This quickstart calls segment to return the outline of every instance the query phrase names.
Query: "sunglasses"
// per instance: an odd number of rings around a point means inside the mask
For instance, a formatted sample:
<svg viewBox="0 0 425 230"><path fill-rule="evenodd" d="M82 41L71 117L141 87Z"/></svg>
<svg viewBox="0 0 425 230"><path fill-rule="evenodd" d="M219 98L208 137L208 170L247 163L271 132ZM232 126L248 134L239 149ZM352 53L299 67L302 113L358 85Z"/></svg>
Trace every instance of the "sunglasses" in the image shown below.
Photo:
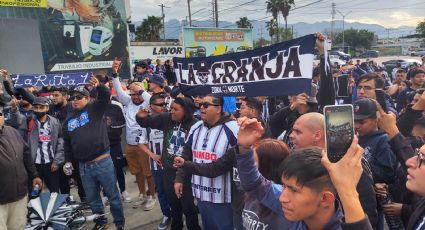
<svg viewBox="0 0 425 230"><path fill-rule="evenodd" d="M81 100L86 96L81 95L77 95L75 96L71 96L70 99L72 101L77 100Z"/></svg>
<svg viewBox="0 0 425 230"><path fill-rule="evenodd" d="M139 96L139 94L129 94L129 96Z"/></svg>
<svg viewBox="0 0 425 230"><path fill-rule="evenodd" d="M418 147L416 150L415 148L415 153L417 157L417 168L420 168L423 163L425 160L425 154L419 151L421 150Z"/></svg>
<svg viewBox="0 0 425 230"><path fill-rule="evenodd" d="M3 116L3 112L0 112L0 117Z"/></svg>
<svg viewBox="0 0 425 230"><path fill-rule="evenodd" d="M204 102L199 104L200 106L201 107L208 108L210 106L218 106L220 105L210 103L208 102Z"/></svg>
<svg viewBox="0 0 425 230"><path fill-rule="evenodd" d="M168 104L166 103L156 103L158 104L153 103L152 105L163 107L164 107Z"/></svg>

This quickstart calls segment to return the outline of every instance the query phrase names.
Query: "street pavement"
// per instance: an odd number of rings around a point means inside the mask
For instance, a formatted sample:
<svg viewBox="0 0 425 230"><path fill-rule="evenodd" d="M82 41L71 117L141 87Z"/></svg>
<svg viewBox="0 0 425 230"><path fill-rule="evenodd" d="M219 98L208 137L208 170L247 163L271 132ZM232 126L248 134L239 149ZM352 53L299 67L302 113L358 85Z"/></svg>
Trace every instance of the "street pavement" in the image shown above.
<svg viewBox="0 0 425 230"><path fill-rule="evenodd" d="M162 212L161 212L158 200L153 210L148 211L144 211L142 206L137 209L133 208L133 203L123 203L124 209L124 213L126 221L126 230L156 230L160 221L162 218ZM126 189L133 201L138 197L139 193L137 185L135 182L135 177L128 172L128 169L125 176L126 184ZM109 212L109 206L106 206L105 212L110 214L107 215L109 225L109 229L114 230L115 228L111 214ZM72 188L71 193L74 196L75 200L79 200L76 188ZM88 223L86 227L82 228L85 230L90 230L95 225L92 223Z"/></svg>

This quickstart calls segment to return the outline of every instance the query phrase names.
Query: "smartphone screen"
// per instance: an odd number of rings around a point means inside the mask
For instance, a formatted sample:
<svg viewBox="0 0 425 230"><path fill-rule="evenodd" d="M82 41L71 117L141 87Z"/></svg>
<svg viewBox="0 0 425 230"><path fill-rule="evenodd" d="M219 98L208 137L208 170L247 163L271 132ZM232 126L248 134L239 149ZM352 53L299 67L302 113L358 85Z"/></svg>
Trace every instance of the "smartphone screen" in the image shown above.
<svg viewBox="0 0 425 230"><path fill-rule="evenodd" d="M324 110L325 122L325 134L326 146L328 157L331 162L336 162L340 160L344 155L350 146L352 142L354 135L354 128L353 109L352 105L334 105L332 106L325 106Z"/></svg>

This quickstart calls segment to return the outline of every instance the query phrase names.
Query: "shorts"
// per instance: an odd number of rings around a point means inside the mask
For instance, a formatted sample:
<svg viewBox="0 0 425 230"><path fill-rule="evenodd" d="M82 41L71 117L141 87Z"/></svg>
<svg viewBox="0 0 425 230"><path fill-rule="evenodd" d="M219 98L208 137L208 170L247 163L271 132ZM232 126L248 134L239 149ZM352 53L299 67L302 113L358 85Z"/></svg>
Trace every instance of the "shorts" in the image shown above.
<svg viewBox="0 0 425 230"><path fill-rule="evenodd" d="M128 143L125 147L125 154L129 170L132 175L134 175L138 174L142 172L145 177L148 177L152 176L151 169L150 171L149 156L145 153L144 153L139 149L137 145L128 145Z"/></svg>

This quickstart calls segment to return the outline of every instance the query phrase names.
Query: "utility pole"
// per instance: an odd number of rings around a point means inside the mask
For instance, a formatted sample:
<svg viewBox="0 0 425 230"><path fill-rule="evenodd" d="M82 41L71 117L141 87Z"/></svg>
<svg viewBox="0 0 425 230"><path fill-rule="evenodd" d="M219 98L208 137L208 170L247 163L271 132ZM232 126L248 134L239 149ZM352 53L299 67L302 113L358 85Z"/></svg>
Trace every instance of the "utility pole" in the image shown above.
<svg viewBox="0 0 425 230"><path fill-rule="evenodd" d="M171 7L167 7L163 4L159 5L157 5L161 7L162 14L162 18L163 32L163 40L165 40L165 19L164 21L165 16L164 11L164 6L165 8L169 8Z"/></svg>
<svg viewBox="0 0 425 230"><path fill-rule="evenodd" d="M261 26L260 31L260 47L263 47L263 29Z"/></svg>
<svg viewBox="0 0 425 230"><path fill-rule="evenodd" d="M189 21L189 27L192 27L192 23L191 12L190 4L190 0L187 0L188 6Z"/></svg>
<svg viewBox="0 0 425 230"><path fill-rule="evenodd" d="M344 47L345 49L345 17L353 11L349 11L349 12L345 14L341 13L339 10L335 10L343 17L343 45L342 43L343 48L343 52L345 52Z"/></svg>
<svg viewBox="0 0 425 230"><path fill-rule="evenodd" d="M336 5L333 1L332 3L332 8L331 15L332 13L331 29L331 35L330 39L333 40L334 38L335 21L336 10L335 10Z"/></svg>
<svg viewBox="0 0 425 230"><path fill-rule="evenodd" d="M212 0L211 5L212 9L211 13L212 11L212 23L214 28L215 24L215 0Z"/></svg>
<svg viewBox="0 0 425 230"><path fill-rule="evenodd" d="M219 27L218 22L218 5L217 0L215 0L215 6L214 4L215 10L215 25L217 29Z"/></svg>

